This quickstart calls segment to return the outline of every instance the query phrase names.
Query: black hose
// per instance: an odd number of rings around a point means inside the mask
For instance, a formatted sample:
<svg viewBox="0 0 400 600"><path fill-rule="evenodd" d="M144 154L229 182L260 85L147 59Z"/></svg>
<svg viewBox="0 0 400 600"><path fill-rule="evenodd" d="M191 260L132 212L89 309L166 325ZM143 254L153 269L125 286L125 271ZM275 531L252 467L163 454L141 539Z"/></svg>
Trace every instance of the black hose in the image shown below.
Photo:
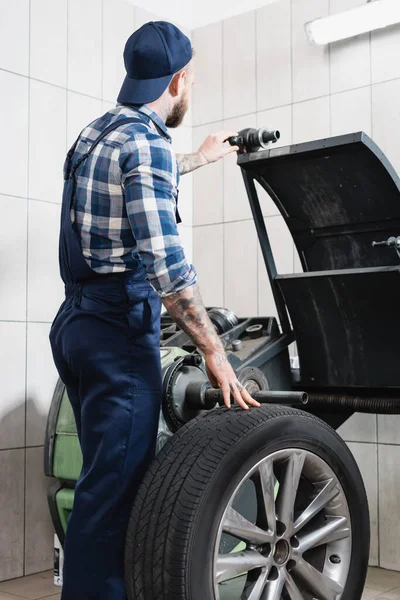
<svg viewBox="0 0 400 600"><path fill-rule="evenodd" d="M345 395L308 393L308 408L314 407L323 408L332 412L347 411L378 414L400 414L400 398L380 397L365 397Z"/></svg>

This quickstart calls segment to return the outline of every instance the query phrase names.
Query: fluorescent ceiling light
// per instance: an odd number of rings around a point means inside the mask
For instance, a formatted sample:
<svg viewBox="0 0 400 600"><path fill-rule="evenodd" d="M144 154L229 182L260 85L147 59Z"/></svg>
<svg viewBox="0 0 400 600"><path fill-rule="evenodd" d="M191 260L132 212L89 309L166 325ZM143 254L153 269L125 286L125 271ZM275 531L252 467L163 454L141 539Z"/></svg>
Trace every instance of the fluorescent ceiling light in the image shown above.
<svg viewBox="0 0 400 600"><path fill-rule="evenodd" d="M357 8L336 14L307 23L305 26L306 31L311 43L318 45L322 45L345 39L378 29L400 23L400 0L373 0L368 3Z"/></svg>

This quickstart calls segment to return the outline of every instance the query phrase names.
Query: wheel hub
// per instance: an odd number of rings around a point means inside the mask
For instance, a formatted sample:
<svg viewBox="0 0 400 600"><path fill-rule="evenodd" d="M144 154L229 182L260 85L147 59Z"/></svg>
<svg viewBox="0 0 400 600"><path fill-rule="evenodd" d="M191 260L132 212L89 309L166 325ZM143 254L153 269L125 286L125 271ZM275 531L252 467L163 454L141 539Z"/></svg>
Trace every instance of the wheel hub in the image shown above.
<svg viewBox="0 0 400 600"><path fill-rule="evenodd" d="M288 543L285 539L281 539L276 542L274 554L273 558L277 566L283 566L289 559L291 552L290 547Z"/></svg>

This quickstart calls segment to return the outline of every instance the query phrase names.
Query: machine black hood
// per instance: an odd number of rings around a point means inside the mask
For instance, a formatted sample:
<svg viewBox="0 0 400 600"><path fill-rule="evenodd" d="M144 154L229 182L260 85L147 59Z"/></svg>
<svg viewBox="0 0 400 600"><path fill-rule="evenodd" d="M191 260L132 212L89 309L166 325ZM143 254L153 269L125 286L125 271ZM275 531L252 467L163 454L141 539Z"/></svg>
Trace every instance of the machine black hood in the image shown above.
<svg viewBox="0 0 400 600"><path fill-rule="evenodd" d="M400 180L390 163L372 140L365 133L357 133L324 140L240 155L237 163L264 188L276 204L290 229L301 259L304 271L318 271L398 265L398 257L392 248L372 248L372 242L400 235ZM263 199L260 193L261 207Z"/></svg>

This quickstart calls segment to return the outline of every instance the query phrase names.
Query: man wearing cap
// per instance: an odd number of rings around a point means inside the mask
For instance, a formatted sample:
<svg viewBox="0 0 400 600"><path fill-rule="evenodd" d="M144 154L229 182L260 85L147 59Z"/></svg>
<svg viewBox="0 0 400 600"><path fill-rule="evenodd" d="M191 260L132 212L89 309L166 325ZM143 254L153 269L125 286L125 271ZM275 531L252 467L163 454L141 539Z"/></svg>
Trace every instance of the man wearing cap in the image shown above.
<svg viewBox="0 0 400 600"><path fill-rule="evenodd" d="M239 384L202 302L194 268L187 263L177 232L178 211L177 202L180 175L215 161L237 149L223 144L232 132L222 132L207 138L197 153L175 157L167 127L179 127L188 108L194 73L191 42L179 29L167 22L152 22L143 26L128 39L124 54L127 75L118 98L118 105L84 129L67 155L64 170L64 187L60 237L60 270L65 285L66 297L53 323L50 336L54 359L72 404L83 456L82 472L76 486L74 504L66 537L63 600L125 600L124 571L124 542L132 502L144 472L153 458L162 392L162 382L159 347L161 302L178 325L187 332L204 355L208 375L213 385L222 388L226 404L230 406L230 394L243 409L257 404Z"/></svg>

